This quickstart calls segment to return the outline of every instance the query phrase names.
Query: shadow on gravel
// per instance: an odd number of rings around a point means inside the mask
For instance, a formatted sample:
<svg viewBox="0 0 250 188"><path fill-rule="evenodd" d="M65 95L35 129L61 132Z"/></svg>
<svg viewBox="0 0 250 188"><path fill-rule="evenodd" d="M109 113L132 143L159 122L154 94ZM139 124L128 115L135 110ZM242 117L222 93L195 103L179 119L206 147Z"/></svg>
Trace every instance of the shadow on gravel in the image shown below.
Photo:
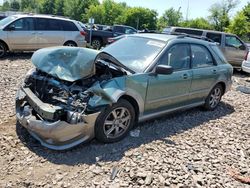
<svg viewBox="0 0 250 188"><path fill-rule="evenodd" d="M150 143L153 141L160 140L166 143L170 147L175 147L176 143L175 143L168 138L171 136L177 134L196 127L201 125L206 122L218 119L222 117L230 114L234 112L234 107L222 101L215 111L204 111L200 108L196 108L186 111L177 112L172 114L166 115L160 118L145 122L137 125L136 129L140 129L140 135L136 138L128 135L126 138L119 142L111 144L103 144L98 142L94 140L89 143L79 145L72 149L64 151L53 151L41 146L40 143L30 136L28 132L17 123L16 128L17 134L20 140L33 152L47 160L53 163L58 164L74 165L81 164L95 164L98 157L102 161L118 161L124 156L125 152L132 148L137 148L144 144Z"/></svg>
<svg viewBox="0 0 250 188"><path fill-rule="evenodd" d="M9 53L2 59L0 60L7 60L11 61L20 60L30 60L32 55L33 55L33 52L15 53L11 52L13 53Z"/></svg>

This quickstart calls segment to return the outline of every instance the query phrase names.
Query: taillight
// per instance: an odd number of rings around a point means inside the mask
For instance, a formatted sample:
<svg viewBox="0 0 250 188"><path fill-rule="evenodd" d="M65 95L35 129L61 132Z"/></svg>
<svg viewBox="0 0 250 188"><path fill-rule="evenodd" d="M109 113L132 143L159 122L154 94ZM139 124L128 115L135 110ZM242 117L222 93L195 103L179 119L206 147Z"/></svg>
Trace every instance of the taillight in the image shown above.
<svg viewBox="0 0 250 188"><path fill-rule="evenodd" d="M245 60L247 61L248 57L249 51L248 51L245 56Z"/></svg>
<svg viewBox="0 0 250 188"><path fill-rule="evenodd" d="M113 43L115 40L111 38L108 38L108 43Z"/></svg>
<svg viewBox="0 0 250 188"><path fill-rule="evenodd" d="M84 31L80 31L80 33L82 36L86 36L86 32Z"/></svg>

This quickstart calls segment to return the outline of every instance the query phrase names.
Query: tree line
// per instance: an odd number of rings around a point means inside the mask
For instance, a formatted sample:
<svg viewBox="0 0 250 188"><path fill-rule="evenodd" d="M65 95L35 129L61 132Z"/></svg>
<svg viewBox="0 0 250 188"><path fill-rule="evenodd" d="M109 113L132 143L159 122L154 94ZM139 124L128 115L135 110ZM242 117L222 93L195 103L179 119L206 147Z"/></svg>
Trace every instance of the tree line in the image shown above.
<svg viewBox="0 0 250 188"><path fill-rule="evenodd" d="M209 9L209 16L206 18L184 19L181 9L168 8L160 17L156 10L140 7L130 7L125 2L121 3L118 3L113 0L103 0L101 4L98 0L6 0L0 10L3 11L14 11L29 12L45 14L50 14L64 16L84 22L88 22L88 19L92 17L95 19L95 23L108 25L121 24L129 25L138 29L161 30L168 26L177 26L224 31L234 33L246 40L250 40L250 2L232 18L231 17L232 12L239 2L239 0L224 0L214 4Z"/></svg>

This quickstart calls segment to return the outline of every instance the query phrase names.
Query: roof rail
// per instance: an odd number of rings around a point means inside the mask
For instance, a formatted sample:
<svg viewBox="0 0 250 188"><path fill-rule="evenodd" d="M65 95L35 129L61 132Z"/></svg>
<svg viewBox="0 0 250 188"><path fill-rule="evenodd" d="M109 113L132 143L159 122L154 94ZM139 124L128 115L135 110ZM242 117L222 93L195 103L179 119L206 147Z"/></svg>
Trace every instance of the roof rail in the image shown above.
<svg viewBox="0 0 250 188"><path fill-rule="evenodd" d="M188 37L202 40L210 42L215 42L213 40L208 38L204 36L191 35L189 34L176 32L172 32L171 35L177 35L177 38L183 38Z"/></svg>

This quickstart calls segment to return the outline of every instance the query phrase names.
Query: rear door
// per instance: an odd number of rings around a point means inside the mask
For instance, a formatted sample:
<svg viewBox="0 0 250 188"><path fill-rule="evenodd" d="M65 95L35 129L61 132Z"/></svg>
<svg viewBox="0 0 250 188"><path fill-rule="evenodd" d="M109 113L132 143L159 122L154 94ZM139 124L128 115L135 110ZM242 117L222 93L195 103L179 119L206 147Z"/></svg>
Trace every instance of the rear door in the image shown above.
<svg viewBox="0 0 250 188"><path fill-rule="evenodd" d="M200 102L204 100L205 99L216 82L219 76L218 70L219 72L219 70L210 52L205 46L196 44L191 44L191 57L193 76L190 93L190 99L194 102Z"/></svg>
<svg viewBox="0 0 250 188"><path fill-rule="evenodd" d="M37 49L37 41L36 32L34 26L34 18L26 17L28 18L21 18L13 22L5 28L5 30L7 33L8 41L10 45L10 48L14 50L32 50Z"/></svg>
<svg viewBox="0 0 250 188"><path fill-rule="evenodd" d="M63 27L61 21L62 20L43 18L36 18L36 27L37 33L38 47L41 48L55 46L63 45L65 36L64 36L65 34L63 30Z"/></svg>
<svg viewBox="0 0 250 188"><path fill-rule="evenodd" d="M248 50L244 43L237 37L233 35L226 35L225 38L225 47L223 50L225 56L229 63L233 65L235 67L241 67L241 65Z"/></svg>

